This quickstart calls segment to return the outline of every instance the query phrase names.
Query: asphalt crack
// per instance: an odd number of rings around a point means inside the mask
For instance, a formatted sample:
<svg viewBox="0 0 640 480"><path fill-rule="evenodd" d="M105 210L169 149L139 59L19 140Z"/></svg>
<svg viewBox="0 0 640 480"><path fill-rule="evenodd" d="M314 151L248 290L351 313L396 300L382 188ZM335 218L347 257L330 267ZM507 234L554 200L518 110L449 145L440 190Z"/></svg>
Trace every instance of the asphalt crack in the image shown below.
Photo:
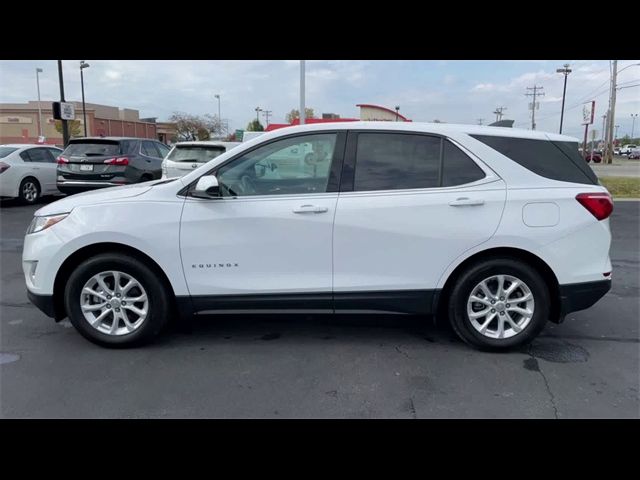
<svg viewBox="0 0 640 480"><path fill-rule="evenodd" d="M410 359L412 358L404 351L398 346L396 346L395 349L397 352L401 354Z"/></svg>
<svg viewBox="0 0 640 480"><path fill-rule="evenodd" d="M413 419L417 419L417 415L414 403L412 396L409 400L409 408Z"/></svg>
<svg viewBox="0 0 640 480"><path fill-rule="evenodd" d="M558 409L555 401L555 397L550 387L548 380L546 376L540 367L538 360L535 356L531 349L531 345L530 343L528 352L531 358L529 364L526 368L533 371L537 371L541 376L544 382L547 392L549 396L550 402L554 412L555 419L559 419Z"/></svg>

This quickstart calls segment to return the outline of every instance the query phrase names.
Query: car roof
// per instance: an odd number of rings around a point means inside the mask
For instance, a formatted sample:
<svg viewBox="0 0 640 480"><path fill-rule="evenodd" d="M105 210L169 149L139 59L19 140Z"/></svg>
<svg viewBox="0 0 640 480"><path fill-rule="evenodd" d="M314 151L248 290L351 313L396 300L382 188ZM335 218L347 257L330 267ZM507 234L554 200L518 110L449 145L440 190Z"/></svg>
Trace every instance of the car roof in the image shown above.
<svg viewBox="0 0 640 480"><path fill-rule="evenodd" d="M367 121L360 121L356 122L343 122L314 124L286 127L269 132L285 134L297 132L324 130L376 130L399 131L411 131L446 135L452 133L463 133L471 135L481 135L559 141L579 141L577 138L560 134L535 130L517 129L512 128L461 124L419 122Z"/></svg>
<svg viewBox="0 0 640 480"><path fill-rule="evenodd" d="M99 140L97 141L103 140L110 141L139 140L143 140L156 141L158 140L148 138L128 137L117 137L113 136L99 137L92 136L94 137L81 137L75 138L70 140L70 142L84 141L89 140Z"/></svg>
<svg viewBox="0 0 640 480"><path fill-rule="evenodd" d="M209 140L210 141L183 141L175 143L174 146L189 145L215 146L222 146L230 144L240 144L241 142L214 141Z"/></svg>

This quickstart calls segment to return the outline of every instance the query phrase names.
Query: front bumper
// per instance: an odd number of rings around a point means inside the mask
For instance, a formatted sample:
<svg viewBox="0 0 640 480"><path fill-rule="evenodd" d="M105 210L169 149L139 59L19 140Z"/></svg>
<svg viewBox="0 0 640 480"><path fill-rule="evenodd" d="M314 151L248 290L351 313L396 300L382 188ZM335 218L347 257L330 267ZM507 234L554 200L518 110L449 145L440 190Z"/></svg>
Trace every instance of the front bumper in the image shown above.
<svg viewBox="0 0 640 480"><path fill-rule="evenodd" d="M586 309L592 306L606 294L611 288L611 279L597 281L560 285L560 319L569 313Z"/></svg>
<svg viewBox="0 0 640 480"><path fill-rule="evenodd" d="M38 295L33 293L27 289L27 295L29 300L39 309L46 315L58 321L64 318L60 312L56 312L56 308L54 300L52 295Z"/></svg>

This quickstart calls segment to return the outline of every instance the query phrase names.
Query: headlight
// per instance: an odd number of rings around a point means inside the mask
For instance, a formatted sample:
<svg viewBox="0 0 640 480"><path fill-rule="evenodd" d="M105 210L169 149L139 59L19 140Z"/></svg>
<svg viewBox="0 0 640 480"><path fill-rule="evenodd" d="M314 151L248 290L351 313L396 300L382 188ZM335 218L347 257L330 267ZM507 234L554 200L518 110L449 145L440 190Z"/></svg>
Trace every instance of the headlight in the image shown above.
<svg viewBox="0 0 640 480"><path fill-rule="evenodd" d="M69 215L69 213L65 213L63 214L58 214L46 216L35 216L32 221L27 231L27 234L36 233L44 230L52 226L61 221Z"/></svg>

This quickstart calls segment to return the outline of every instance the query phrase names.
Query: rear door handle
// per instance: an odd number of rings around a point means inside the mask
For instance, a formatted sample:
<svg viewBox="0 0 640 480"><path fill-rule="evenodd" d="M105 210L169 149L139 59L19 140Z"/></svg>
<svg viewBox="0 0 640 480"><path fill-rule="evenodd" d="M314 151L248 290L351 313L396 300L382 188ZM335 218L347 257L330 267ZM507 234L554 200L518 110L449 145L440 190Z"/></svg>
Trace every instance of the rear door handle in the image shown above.
<svg viewBox="0 0 640 480"><path fill-rule="evenodd" d="M453 201L449 202L450 207L451 206L479 206L484 204L484 200L482 199L473 199L466 197L460 197Z"/></svg>
<svg viewBox="0 0 640 480"><path fill-rule="evenodd" d="M324 213L328 211L328 207L323 207L311 205L303 205L293 210L293 213L301 214L308 213Z"/></svg>

